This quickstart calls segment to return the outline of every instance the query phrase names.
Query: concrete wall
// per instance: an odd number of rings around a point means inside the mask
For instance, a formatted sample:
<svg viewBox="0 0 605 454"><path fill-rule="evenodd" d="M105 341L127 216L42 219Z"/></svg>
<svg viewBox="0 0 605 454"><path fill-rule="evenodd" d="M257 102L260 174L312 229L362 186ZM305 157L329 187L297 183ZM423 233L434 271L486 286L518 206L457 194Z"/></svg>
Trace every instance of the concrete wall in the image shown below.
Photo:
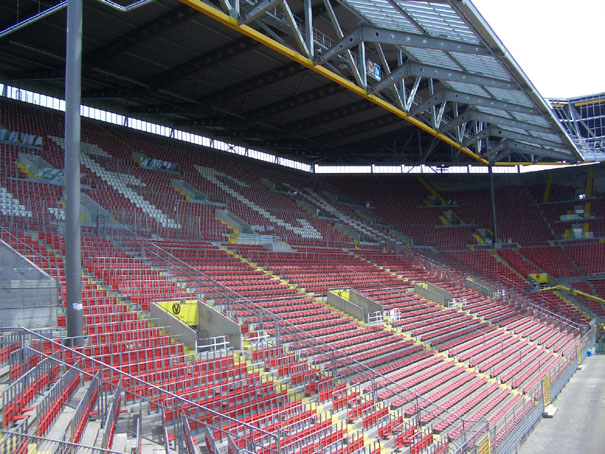
<svg viewBox="0 0 605 454"><path fill-rule="evenodd" d="M227 223L229 225L234 227L241 233L253 233L251 226L230 211L222 209L215 209L215 216Z"/></svg>
<svg viewBox="0 0 605 454"><path fill-rule="evenodd" d="M350 294L350 300L354 303L363 308L369 313L377 312L378 311L383 312L383 306L362 295L358 293L351 289Z"/></svg>
<svg viewBox="0 0 605 454"><path fill-rule="evenodd" d="M476 278L467 278L465 281L465 285L470 288L474 289L480 292L485 295L492 297L496 294L496 290L493 286L486 283Z"/></svg>
<svg viewBox="0 0 605 454"><path fill-rule="evenodd" d="M193 349L194 351L196 348L197 334L196 330L190 327L167 311L158 306L157 304L153 303L150 307L151 318L157 319L160 326L171 326L171 334L176 335L182 335L184 344Z"/></svg>
<svg viewBox="0 0 605 454"><path fill-rule="evenodd" d="M448 302L454 297L452 293L444 290L432 284L428 283L424 284L426 288L418 283L414 284L414 292L428 299L446 307L448 306Z"/></svg>
<svg viewBox="0 0 605 454"><path fill-rule="evenodd" d="M238 323L230 319L206 304L202 302L198 302L198 317L199 319L198 328L201 333L201 337L211 337L224 335L236 350L242 350L243 341L241 327Z"/></svg>
<svg viewBox="0 0 605 454"><path fill-rule="evenodd" d="M53 327L57 325L57 283L51 277L5 243L6 242L0 241L0 325L5 326L21 326L29 328Z"/></svg>
<svg viewBox="0 0 605 454"><path fill-rule="evenodd" d="M364 308L352 302L347 300L332 292L328 292L327 297L327 302L334 307L360 320L366 321Z"/></svg>

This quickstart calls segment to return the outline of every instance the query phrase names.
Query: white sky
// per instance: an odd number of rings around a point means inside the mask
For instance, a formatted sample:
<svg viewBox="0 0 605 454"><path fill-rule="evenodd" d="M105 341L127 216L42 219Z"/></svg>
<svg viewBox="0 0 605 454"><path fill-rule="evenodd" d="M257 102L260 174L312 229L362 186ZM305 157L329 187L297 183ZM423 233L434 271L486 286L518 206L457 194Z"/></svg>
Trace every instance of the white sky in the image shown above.
<svg viewBox="0 0 605 454"><path fill-rule="evenodd" d="M540 93L547 98L566 98L605 92L605 38L603 32L605 25L605 0L471 0Z"/></svg>

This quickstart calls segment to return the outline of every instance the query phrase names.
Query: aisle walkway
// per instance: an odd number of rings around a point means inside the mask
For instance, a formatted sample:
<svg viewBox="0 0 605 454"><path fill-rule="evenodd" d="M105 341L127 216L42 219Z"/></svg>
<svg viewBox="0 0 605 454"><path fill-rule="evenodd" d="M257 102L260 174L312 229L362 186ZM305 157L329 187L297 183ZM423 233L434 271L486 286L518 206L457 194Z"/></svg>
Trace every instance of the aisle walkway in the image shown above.
<svg viewBox="0 0 605 454"><path fill-rule="evenodd" d="M586 357L583 369L576 372L553 404L558 407L558 411L553 419L542 419L537 425L526 441L518 450L518 454L533 454L542 452L552 454L598 454L605 453L605 355Z"/></svg>

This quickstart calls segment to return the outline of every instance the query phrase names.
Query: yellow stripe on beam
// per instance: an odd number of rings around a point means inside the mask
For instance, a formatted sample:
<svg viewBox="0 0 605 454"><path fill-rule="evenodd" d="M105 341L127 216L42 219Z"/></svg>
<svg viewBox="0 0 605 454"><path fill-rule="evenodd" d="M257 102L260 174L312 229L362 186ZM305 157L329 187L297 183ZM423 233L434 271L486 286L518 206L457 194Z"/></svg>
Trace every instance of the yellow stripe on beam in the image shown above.
<svg viewBox="0 0 605 454"><path fill-rule="evenodd" d="M432 194L436 197L445 205L447 204L446 199L427 181L423 178L423 177L419 176L417 178L426 189Z"/></svg>
<svg viewBox="0 0 605 454"><path fill-rule="evenodd" d="M587 101L579 102L574 104L574 106L579 107L590 105L605 103L605 98L601 98L603 99L598 99Z"/></svg>
<svg viewBox="0 0 605 454"><path fill-rule="evenodd" d="M594 174L594 167L590 167L588 170L587 174L586 191L586 197L591 197L592 195L593 188Z"/></svg>
<svg viewBox="0 0 605 454"><path fill-rule="evenodd" d="M314 65L312 60L289 48L246 25L240 25L236 19L209 5L204 3L200 0L179 0L184 4L231 28L302 65L318 74L375 104L387 111L394 114L413 125L439 139L483 164L488 165L488 161L465 147L419 120L408 115L402 110L374 95L369 94L363 89L350 81L319 65Z"/></svg>
<svg viewBox="0 0 605 454"><path fill-rule="evenodd" d="M549 200L553 176L552 172L548 174L545 190L543 199L543 203L547 203Z"/></svg>

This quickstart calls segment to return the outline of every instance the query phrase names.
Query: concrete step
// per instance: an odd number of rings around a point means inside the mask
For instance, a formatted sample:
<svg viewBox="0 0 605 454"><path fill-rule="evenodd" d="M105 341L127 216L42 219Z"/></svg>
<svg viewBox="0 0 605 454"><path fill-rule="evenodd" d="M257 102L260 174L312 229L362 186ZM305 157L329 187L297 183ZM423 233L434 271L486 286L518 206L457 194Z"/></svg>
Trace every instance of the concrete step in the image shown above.
<svg viewBox="0 0 605 454"><path fill-rule="evenodd" d="M96 420L89 420L87 424L80 440L80 444L88 446L97 446L97 443L100 443L100 439L99 434L101 431L100 421Z"/></svg>

